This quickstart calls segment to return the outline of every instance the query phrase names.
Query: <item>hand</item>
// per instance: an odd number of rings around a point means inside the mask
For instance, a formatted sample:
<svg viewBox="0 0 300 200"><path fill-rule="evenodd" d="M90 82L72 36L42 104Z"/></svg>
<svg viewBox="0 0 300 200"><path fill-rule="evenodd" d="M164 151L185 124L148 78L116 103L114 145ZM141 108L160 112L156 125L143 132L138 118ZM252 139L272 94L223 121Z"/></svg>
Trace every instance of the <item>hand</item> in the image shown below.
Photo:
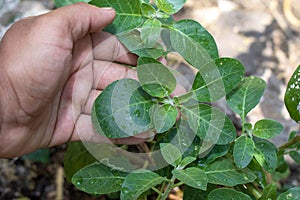
<svg viewBox="0 0 300 200"><path fill-rule="evenodd" d="M111 82L124 77L132 72L125 67L114 62L136 65L136 57L132 54L126 53L126 49L117 40L107 33L100 31L114 20L115 12L111 9L101 9L84 3L80 3L55 10L47 14L23 19L15 23L7 32L0 44L0 78L1 82L0 89L0 157L13 157L22 155L40 148L49 147L67 142L83 139L90 142L103 142L105 138L96 133L93 128L90 117L92 104L98 94ZM136 137L116 140L112 142L128 144L141 142L146 139Z"/></svg>

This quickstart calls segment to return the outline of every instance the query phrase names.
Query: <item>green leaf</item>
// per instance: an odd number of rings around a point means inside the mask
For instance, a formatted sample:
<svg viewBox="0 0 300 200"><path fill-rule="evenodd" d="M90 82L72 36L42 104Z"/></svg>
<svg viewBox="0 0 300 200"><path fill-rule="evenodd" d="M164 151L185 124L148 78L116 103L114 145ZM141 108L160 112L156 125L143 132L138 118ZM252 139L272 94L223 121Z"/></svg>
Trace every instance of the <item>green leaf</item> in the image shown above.
<svg viewBox="0 0 300 200"><path fill-rule="evenodd" d="M300 187L293 187L295 188L291 188L287 191L283 193L278 196L277 200L296 200L300 199Z"/></svg>
<svg viewBox="0 0 300 200"><path fill-rule="evenodd" d="M154 112L153 117L153 123L155 130L156 128L157 133L162 133L172 128L175 123L176 123L176 119L178 114L178 112L177 108L169 104L167 104L163 105L157 106Z"/></svg>
<svg viewBox="0 0 300 200"><path fill-rule="evenodd" d="M300 91L299 93L300 85L300 65L299 65L293 74L288 83L287 88L284 99L285 105L290 115L290 117L298 123L300 123Z"/></svg>
<svg viewBox="0 0 300 200"><path fill-rule="evenodd" d="M242 79L245 72L244 66L238 61L234 59L230 58L218 58L200 68L196 76L193 84L192 89L197 98L198 101L203 102L210 102L215 101L220 99L230 92Z"/></svg>
<svg viewBox="0 0 300 200"><path fill-rule="evenodd" d="M156 46L149 46L147 43L143 42L139 31L137 30L130 30L132 31L122 32L116 35L119 40L127 47L130 52L135 54L141 57L149 57L157 59L163 55L165 51L161 45L159 44L154 45Z"/></svg>
<svg viewBox="0 0 300 200"><path fill-rule="evenodd" d="M222 185L227 186L234 186L251 182L253 182L256 178L255 174L250 170L248 168L240 169L237 168L230 159L220 159L210 164L205 167L205 171L207 175L209 183Z"/></svg>
<svg viewBox="0 0 300 200"><path fill-rule="evenodd" d="M139 0L121 0L123 1L117 0L93 0L88 3L100 7L110 7L114 8L116 12L116 16L112 24L105 28L105 30L113 34L121 33L130 30L137 28L142 26L142 25L146 19L146 18L142 16L141 9L141 1Z"/></svg>
<svg viewBox="0 0 300 200"><path fill-rule="evenodd" d="M246 132L251 133L252 133L252 124L250 123L244 123L244 128Z"/></svg>
<svg viewBox="0 0 300 200"><path fill-rule="evenodd" d="M297 132L295 131L291 131L289 135L288 141L291 141L297 134Z"/></svg>
<svg viewBox="0 0 300 200"><path fill-rule="evenodd" d="M158 8L168 14L173 14L179 11L183 6L186 1L187 0L154 0L155 4L159 7Z"/></svg>
<svg viewBox="0 0 300 200"><path fill-rule="evenodd" d="M150 18L154 16L156 12L156 10L151 4L147 3L142 3L141 6L141 10L143 15Z"/></svg>
<svg viewBox="0 0 300 200"><path fill-rule="evenodd" d="M227 95L227 103L230 108L236 113L240 115L244 120L246 116L259 102L261 98L266 87L266 83L261 79L257 77L253 76L249 76L251 77L245 77L242 81L232 92Z"/></svg>
<svg viewBox="0 0 300 200"><path fill-rule="evenodd" d="M197 104L199 105L186 106L182 106L182 114L187 116L189 125L194 132L203 140L209 142L213 144L227 144L233 141L236 137L236 130L234 126L228 117L224 113L217 109L213 107L209 106L205 104Z"/></svg>
<svg viewBox="0 0 300 200"><path fill-rule="evenodd" d="M258 137L265 139L269 139L274 137L282 132L284 128L279 122L272 120L268 119L264 119L255 123L253 133Z"/></svg>
<svg viewBox="0 0 300 200"><path fill-rule="evenodd" d="M94 194L104 194L116 192L121 190L121 187L124 180L127 175L127 173L120 171L115 170L100 163L96 162L81 169L74 174L71 181L77 188L87 193Z"/></svg>
<svg viewBox="0 0 300 200"><path fill-rule="evenodd" d="M72 176L79 170L84 167L90 164L95 162L96 160L88 151L82 143L83 142L70 142L69 141L68 146L66 153L64 155L64 168L65 174L68 180L71 181Z"/></svg>
<svg viewBox="0 0 300 200"><path fill-rule="evenodd" d="M130 79L123 79L114 82L107 86L103 91L97 98L94 103L92 113L92 120L96 130L100 134L106 136L110 138L122 138L132 136L146 131L152 128L151 119L149 115L149 110L153 103L150 96L145 93L141 88L140 84L136 80Z"/></svg>
<svg viewBox="0 0 300 200"><path fill-rule="evenodd" d="M161 153L166 162L170 164L175 167L178 166L182 159L182 155L179 149L175 146L169 143L161 143L160 146Z"/></svg>
<svg viewBox="0 0 300 200"><path fill-rule="evenodd" d="M229 200L233 199L244 200L252 200L249 196L243 193L232 189L226 188L218 188L220 189L216 189L210 192L208 196L208 200Z"/></svg>
<svg viewBox="0 0 300 200"><path fill-rule="evenodd" d="M260 200L276 200L277 192L277 188L275 183L272 183L268 185L264 188L262 195L259 199Z"/></svg>
<svg viewBox="0 0 300 200"><path fill-rule="evenodd" d="M254 155L256 159L258 157L257 154L262 155L263 161L262 159L263 163L259 162L266 170L270 172L274 171L277 166L277 147L272 143L267 140L258 138L254 138L255 147L257 151L256 152ZM257 159L258 161L260 160L258 159Z"/></svg>
<svg viewBox="0 0 300 200"><path fill-rule="evenodd" d="M292 158L297 164L300 164L300 153L297 151L293 151L289 152L289 154Z"/></svg>
<svg viewBox="0 0 300 200"><path fill-rule="evenodd" d="M61 7L65 6L79 2L85 2L87 3L91 0L56 0L54 1L55 7L59 8L57 7Z"/></svg>
<svg viewBox="0 0 300 200"><path fill-rule="evenodd" d="M126 178L122 185L121 194L121 200L133 200L138 199L139 196L146 191L159 184L163 182L165 179L157 174L148 170L142 169L140 169L129 174Z"/></svg>
<svg viewBox="0 0 300 200"><path fill-rule="evenodd" d="M236 141L234 145L233 154L234 160L238 168L243 168L247 166L251 161L253 157L254 153L254 147L255 147L254 143L252 139L244 135L242 136L240 136Z"/></svg>
<svg viewBox="0 0 300 200"><path fill-rule="evenodd" d="M156 97L160 97L160 98L168 96L175 90L176 86L176 80L174 76L170 70L165 66L161 63L154 59L152 58L142 57L138 59L137 75L142 87L146 92L152 96Z"/></svg>
<svg viewBox="0 0 300 200"><path fill-rule="evenodd" d="M216 160L216 159L221 157L227 154L229 150L229 145L227 144L225 145L215 145L209 153L203 158L199 160L199 164L208 164Z"/></svg>
<svg viewBox="0 0 300 200"><path fill-rule="evenodd" d="M141 29L141 38L144 43L149 47L152 47L158 42L160 35L162 24L160 21L154 18L155 19L147 19L143 25Z"/></svg>
<svg viewBox="0 0 300 200"><path fill-rule="evenodd" d="M209 184L206 191L201 190L191 187L187 185L184 186L183 195L183 200L207 200L207 197L210 191L214 189L215 189L215 185L213 185Z"/></svg>
<svg viewBox="0 0 300 200"><path fill-rule="evenodd" d="M29 161L36 162L40 162L44 164L49 164L50 160L50 152L48 148L42 148L44 149L39 149L35 151L30 153L23 156L21 157L24 159L31 160Z"/></svg>
<svg viewBox="0 0 300 200"><path fill-rule="evenodd" d="M197 157L203 151L202 147L202 143L199 137L195 135L195 134L190 128L187 122L183 119L182 119L177 122L177 123L175 127L171 129L168 133L164 135L164 137L161 142L166 143L170 143L177 147L180 151L181 152L183 157Z"/></svg>
<svg viewBox="0 0 300 200"><path fill-rule="evenodd" d="M188 165L195 161L197 159L194 157L187 156L189 157L185 157L180 163L180 167L183 168L184 168Z"/></svg>
<svg viewBox="0 0 300 200"><path fill-rule="evenodd" d="M172 173L176 178L187 185L198 189L205 190L206 190L207 186L207 177L204 171L198 168L192 167L182 170L173 170Z"/></svg>
<svg viewBox="0 0 300 200"><path fill-rule="evenodd" d="M198 22L191 20L182 20L175 23L169 27L170 35L170 41L173 48L178 53L193 66L198 69L199 69L206 64L213 61L213 59L218 58L218 50L214 39L207 30L202 27Z"/></svg>
<svg viewBox="0 0 300 200"><path fill-rule="evenodd" d="M257 179L255 181L260 187L265 188L267 184L267 182L266 178L267 178L265 173L266 173L265 171L256 159L252 159L252 160L248 166L247 166L257 177Z"/></svg>

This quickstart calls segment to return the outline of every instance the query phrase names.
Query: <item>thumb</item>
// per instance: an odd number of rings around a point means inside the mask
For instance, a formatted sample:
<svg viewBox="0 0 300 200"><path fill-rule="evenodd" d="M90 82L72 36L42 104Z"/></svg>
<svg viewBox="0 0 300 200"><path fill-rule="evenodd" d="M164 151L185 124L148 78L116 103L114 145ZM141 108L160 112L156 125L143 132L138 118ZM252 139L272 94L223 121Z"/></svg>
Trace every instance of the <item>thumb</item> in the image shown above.
<svg viewBox="0 0 300 200"><path fill-rule="evenodd" d="M83 37L88 33L97 32L101 30L112 22L115 16L115 11L111 8L101 8L84 3L77 3L71 5L60 8L52 12L53 16L58 17L56 18L64 21L66 30L71 34L73 41L77 41Z"/></svg>

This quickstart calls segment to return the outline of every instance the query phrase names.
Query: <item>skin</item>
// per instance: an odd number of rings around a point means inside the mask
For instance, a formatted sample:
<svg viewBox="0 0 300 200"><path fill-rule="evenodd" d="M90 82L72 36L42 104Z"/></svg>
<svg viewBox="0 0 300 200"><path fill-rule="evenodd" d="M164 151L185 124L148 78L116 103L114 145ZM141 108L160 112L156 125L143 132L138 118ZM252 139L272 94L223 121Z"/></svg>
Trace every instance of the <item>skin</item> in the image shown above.
<svg viewBox="0 0 300 200"><path fill-rule="evenodd" d="M90 142L110 142L128 144L134 144L142 142L150 135L146 133L135 137L122 139L110 140L101 136L94 131L91 121L91 110L92 104L98 94L110 83L115 80L126 77L135 77L135 73L118 63L136 65L136 56L127 53L126 48L119 43L114 37L101 30L112 22L115 16L115 10L99 8L83 3L77 3L40 16L27 18L18 21L7 31L0 44L0 137L0 157L5 158L20 156L38 149L58 145L70 141L77 141L81 139Z"/></svg>

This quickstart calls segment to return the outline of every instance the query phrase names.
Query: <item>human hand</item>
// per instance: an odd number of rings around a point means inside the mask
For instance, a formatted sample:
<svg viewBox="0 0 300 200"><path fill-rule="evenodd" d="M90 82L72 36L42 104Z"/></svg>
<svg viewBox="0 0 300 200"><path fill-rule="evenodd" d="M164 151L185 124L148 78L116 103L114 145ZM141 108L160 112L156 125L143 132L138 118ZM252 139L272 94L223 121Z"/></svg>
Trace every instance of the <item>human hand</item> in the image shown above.
<svg viewBox="0 0 300 200"><path fill-rule="evenodd" d="M112 81L128 76L131 72L128 68L112 62L136 65L136 58L133 54L127 53L126 48L108 34L100 31L114 20L115 12L111 9L101 9L84 3L80 3L55 10L47 14L23 19L15 23L7 32L0 44L0 78L1 82L0 89L0 135L1 139L0 146L0 157L13 157L23 155L39 148L49 147L71 141L76 141L82 138L86 141L93 142L104 142L108 140L95 132L91 122L91 109L93 102L97 96ZM145 141L144 137L133 137L124 139L116 139L111 142L129 144Z"/></svg>

